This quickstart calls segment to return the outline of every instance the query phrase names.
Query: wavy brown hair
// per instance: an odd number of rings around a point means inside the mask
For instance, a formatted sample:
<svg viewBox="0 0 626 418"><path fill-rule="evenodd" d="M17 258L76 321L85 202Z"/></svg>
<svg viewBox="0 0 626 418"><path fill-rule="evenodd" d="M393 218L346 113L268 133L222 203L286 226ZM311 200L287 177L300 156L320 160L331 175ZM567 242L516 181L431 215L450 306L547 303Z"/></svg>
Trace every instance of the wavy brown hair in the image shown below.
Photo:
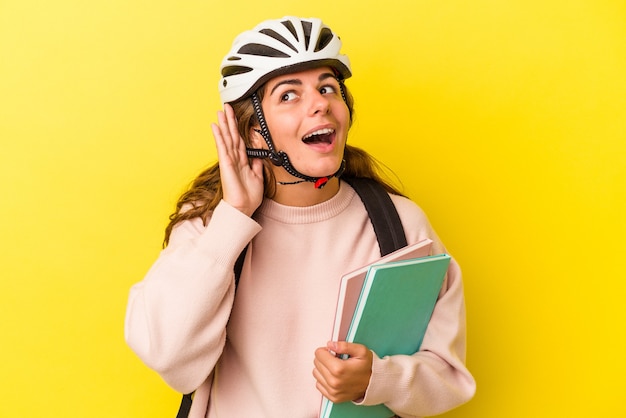
<svg viewBox="0 0 626 418"><path fill-rule="evenodd" d="M211 166L200 173L193 181L186 192L182 194L177 203L175 212L169 216L169 223L165 230L164 247L168 244L172 229L182 221L200 217L205 225L210 215L223 197L223 193L218 162ZM344 153L345 166L344 177L368 178L376 180L391 194L403 195L388 178L391 171L363 149L347 144ZM258 126L258 121L250 98L245 98L231 103L238 123L238 129L246 147L251 147L250 131L254 126ZM268 160L264 160L264 194L266 198L272 198L276 191L276 182ZM342 84L350 116L350 124L352 124L354 112L354 100L347 88ZM260 101L263 97L264 89L262 86L257 93Z"/></svg>

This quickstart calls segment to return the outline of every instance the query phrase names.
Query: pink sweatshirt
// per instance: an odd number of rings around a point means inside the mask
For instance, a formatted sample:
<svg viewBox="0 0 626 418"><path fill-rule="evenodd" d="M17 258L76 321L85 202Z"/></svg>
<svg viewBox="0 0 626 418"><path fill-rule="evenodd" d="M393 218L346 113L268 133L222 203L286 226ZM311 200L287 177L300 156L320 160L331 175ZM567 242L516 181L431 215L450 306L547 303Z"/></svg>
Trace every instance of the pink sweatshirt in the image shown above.
<svg viewBox="0 0 626 418"><path fill-rule="evenodd" d="M222 201L214 211L206 228L199 219L182 222L174 229L169 243L142 281L132 287L127 308L125 336L129 345L147 365L157 371L172 388L184 394L196 390L190 418L282 417L313 418L318 416L321 400L312 375L314 350L325 345L331 336L340 276L380 257L378 244L366 211L355 191L342 181L339 193L328 201L311 207L288 207L266 199L252 220ZM401 417L418 417L439 414L469 400L475 392L475 382L465 366L465 312L461 272L453 259L420 351L412 356L374 357L371 381L362 404L385 404ZM428 237L435 241L434 254L445 250L422 211L408 199L392 196L401 218L409 244ZM233 264L243 248L251 241L235 298Z"/></svg>

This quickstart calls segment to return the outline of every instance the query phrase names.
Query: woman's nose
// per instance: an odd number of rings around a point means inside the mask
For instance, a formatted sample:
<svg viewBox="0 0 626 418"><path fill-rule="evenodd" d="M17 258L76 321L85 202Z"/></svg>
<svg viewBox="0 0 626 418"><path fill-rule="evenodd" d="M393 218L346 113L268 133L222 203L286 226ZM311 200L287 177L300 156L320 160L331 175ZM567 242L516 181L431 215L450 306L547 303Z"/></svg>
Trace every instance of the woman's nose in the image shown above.
<svg viewBox="0 0 626 418"><path fill-rule="evenodd" d="M328 113L330 108L330 103L328 99L324 95L319 92L315 92L313 95L311 106L310 108L311 114Z"/></svg>

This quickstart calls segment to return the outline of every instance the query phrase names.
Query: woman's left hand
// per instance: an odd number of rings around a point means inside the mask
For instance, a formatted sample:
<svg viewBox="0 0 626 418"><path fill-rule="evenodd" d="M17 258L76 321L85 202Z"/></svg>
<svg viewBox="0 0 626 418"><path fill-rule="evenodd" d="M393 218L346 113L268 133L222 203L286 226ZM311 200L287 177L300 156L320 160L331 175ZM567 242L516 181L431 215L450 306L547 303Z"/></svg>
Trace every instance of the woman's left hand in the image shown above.
<svg viewBox="0 0 626 418"><path fill-rule="evenodd" d="M313 374L317 382L316 386L323 396L335 403L358 400L363 398L368 387L372 371L373 354L365 345L343 342L329 342L327 346L316 349L314 363L315 367ZM346 354L350 357L344 360L335 355Z"/></svg>

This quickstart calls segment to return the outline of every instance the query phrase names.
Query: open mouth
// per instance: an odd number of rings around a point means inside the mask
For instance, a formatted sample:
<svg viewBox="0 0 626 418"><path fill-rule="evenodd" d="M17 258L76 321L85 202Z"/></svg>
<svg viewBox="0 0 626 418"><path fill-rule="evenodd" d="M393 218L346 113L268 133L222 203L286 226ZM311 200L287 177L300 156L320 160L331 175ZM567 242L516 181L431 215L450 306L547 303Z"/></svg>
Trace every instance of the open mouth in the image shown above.
<svg viewBox="0 0 626 418"><path fill-rule="evenodd" d="M301 140L306 144L332 144L334 137L335 130L330 128L324 128L306 135Z"/></svg>

